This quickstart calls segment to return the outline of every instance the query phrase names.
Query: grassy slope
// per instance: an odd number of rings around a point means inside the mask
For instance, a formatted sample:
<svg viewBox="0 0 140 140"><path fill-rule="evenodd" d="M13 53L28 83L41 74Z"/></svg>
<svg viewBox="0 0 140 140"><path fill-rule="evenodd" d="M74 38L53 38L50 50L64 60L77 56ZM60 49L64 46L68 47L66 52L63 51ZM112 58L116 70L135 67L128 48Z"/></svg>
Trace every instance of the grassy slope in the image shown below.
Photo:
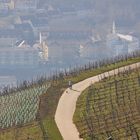
<svg viewBox="0 0 140 140"><path fill-rule="evenodd" d="M136 59L131 59L127 61L121 62L114 64L102 67L102 68L92 70L88 70L84 72L81 72L78 76L74 76L65 78L65 80L61 81L60 79L57 83L53 83L51 87L48 89L47 93L44 93L40 98L41 102L40 103L40 108L39 112L41 119L41 125L42 123L44 133L47 135L47 138L42 138L43 136L40 124L36 123L36 127L34 127L31 125L27 127L22 127L15 128L19 131L13 131L16 130L13 128L3 131L0 132L0 137L4 135L3 134L5 135L3 139L1 140L27 140L29 134L35 140L36 140L37 137L39 138L37 140L48 140L46 139L53 140L62 140L61 134L60 134L58 129L55 123L54 118L55 113L59 99L61 96L63 92L67 87L67 84L70 79L73 83L76 83L92 76L94 76L103 72L117 68L123 66L138 62L140 61L140 58L134 58ZM20 133L20 138L18 134L20 130L23 133ZM13 137L17 134L17 138ZM34 132L35 130L37 133L36 135ZM28 136L27 134L28 131ZM37 135L38 135L40 136L36 136Z"/></svg>
<svg viewBox="0 0 140 140"><path fill-rule="evenodd" d="M92 118L92 120L94 130L92 134L97 137L98 140L107 139L108 135L107 137L106 131L110 132L114 139L120 140L127 139L133 139L133 133L126 131L131 127L127 124L133 124L133 128L130 128L137 131L138 135L140 134L140 126L139 119L140 119L139 115L140 111L137 107L136 102L138 101L139 103L140 95L140 87L138 81L138 77L137 79L138 74L134 71L128 75L126 73L125 77L123 74L119 76L115 77L116 81L121 81L117 84L118 90L118 97L117 99L116 93L114 79L114 77L109 78L100 82L94 84L92 88L87 88L81 95L78 99L75 113L73 119L79 131L83 136L85 140L90 140L91 138L91 134L87 131L86 133L86 130L88 130L88 126L85 122L84 124L85 119L86 118L82 115L85 114L87 120ZM117 109L119 115L115 122L115 124L119 124L117 130L113 123L112 122L114 114L114 113ZM102 121L102 126L106 126L106 129L102 129L99 125L97 120L101 123ZM106 119L107 118L109 117L109 121L107 121L108 125L106 125L106 123L103 119L103 115ZM129 116L128 119L125 120L125 113L127 114L128 112ZM88 111L87 108L87 99L90 95L90 99L88 102ZM95 88L100 90L98 94L96 94ZM113 83L110 90L109 84ZM101 109L98 108L100 104L105 104L99 108ZM132 109L134 114L130 114L133 112L129 110ZM112 109L111 103L113 104L113 108ZM128 133L130 133L130 135L125 135ZM96 130L94 126L94 124L96 126ZM135 86L132 84L135 83ZM94 112L93 109L93 105L94 107ZM97 118L96 114L97 116L98 114L98 119ZM122 81L123 79L123 83L122 85ZM128 85L127 89L126 85ZM133 91L137 91L136 93ZM137 97L137 101L135 100ZM120 120L119 122L117 121ZM81 121L80 123L78 122Z"/></svg>
<svg viewBox="0 0 140 140"><path fill-rule="evenodd" d="M63 92L67 87L67 84L70 79L73 83L76 83L85 79L99 74L103 72L107 71L120 67L131 64L138 62L140 62L140 58L136 58L127 61L121 62L114 64L106 66L103 67L98 69L84 72L80 73L78 76L68 77L63 81L60 81L54 85L49 89L48 89L47 93L42 96L41 100L42 104L40 107L40 114L43 114L43 121L44 123L45 129L48 134L50 140L62 140L62 138L59 132L55 123L54 118L55 113L59 99L61 96ZM44 112L44 108L45 110L47 112ZM46 117L44 117L44 116L48 116Z"/></svg>
<svg viewBox="0 0 140 140"><path fill-rule="evenodd" d="M42 140L43 138L43 136L40 128L37 122L33 122L33 123L28 124L24 126L20 126L15 128L5 129L7 130L1 130L0 133L0 140L26 140L30 139L35 140Z"/></svg>

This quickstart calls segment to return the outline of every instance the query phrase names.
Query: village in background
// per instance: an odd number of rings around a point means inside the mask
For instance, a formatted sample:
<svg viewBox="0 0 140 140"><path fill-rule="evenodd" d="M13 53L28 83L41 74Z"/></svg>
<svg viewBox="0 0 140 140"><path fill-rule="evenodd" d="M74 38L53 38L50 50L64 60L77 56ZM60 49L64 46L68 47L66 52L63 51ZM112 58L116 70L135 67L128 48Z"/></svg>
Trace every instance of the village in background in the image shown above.
<svg viewBox="0 0 140 140"><path fill-rule="evenodd" d="M10 85L11 86L15 86L18 81L29 80L35 78L40 75L45 74L51 75L57 71L68 69L86 64L92 62L117 56L131 53L140 49L140 43L139 45L140 36L140 32L138 29L140 21L137 18L140 13L136 12L131 14L131 9L128 8L128 11L120 11L120 15L116 15L114 8L113 11L115 12L106 11L100 11L97 0L93 0L97 3L86 5L85 1L77 6L72 3L68 5L62 2L58 4L54 2L39 0L0 0L0 86ZM108 15L107 12L112 13L112 15ZM102 12L106 12L104 16ZM93 7L94 4L97 7Z"/></svg>

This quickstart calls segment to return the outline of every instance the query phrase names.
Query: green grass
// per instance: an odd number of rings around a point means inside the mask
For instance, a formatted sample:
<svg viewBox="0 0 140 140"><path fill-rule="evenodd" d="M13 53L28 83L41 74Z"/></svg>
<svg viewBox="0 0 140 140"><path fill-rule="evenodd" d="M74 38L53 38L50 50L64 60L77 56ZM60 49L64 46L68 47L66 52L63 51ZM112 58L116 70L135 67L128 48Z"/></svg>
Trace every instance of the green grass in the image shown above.
<svg viewBox="0 0 140 140"><path fill-rule="evenodd" d="M53 118L45 118L43 123L45 127L45 128L47 131L48 138L54 140L62 140L62 138L56 125L56 123L55 123Z"/></svg>
<svg viewBox="0 0 140 140"><path fill-rule="evenodd" d="M86 140L102 140L107 139L110 135L113 139L118 140L132 139L135 137L140 137L140 108L139 110L140 102L139 104L140 98L140 87L138 79L138 73L139 72L135 71L128 74L122 74L114 77L110 77L107 79L105 79L100 82L96 83L90 87L85 90L78 99L75 113L73 119L79 131L82 138ZM117 92L116 90L115 81L119 81L117 83Z"/></svg>
<svg viewBox="0 0 140 140"><path fill-rule="evenodd" d="M101 67L101 68L96 69L92 70L88 70L80 73L78 76L72 77L68 77L65 81L67 82L69 80L73 81L73 83L76 83L90 77L100 74L104 72L106 72L114 69L128 65L135 63L140 62L140 58L134 58L132 59L127 60L129 61L124 61L109 65Z"/></svg>
<svg viewBox="0 0 140 140"><path fill-rule="evenodd" d="M48 122L48 126L47 123L45 125L46 134L47 133L50 135L48 136L50 140L56 140L55 138L62 140L61 134L60 133L55 123L54 118L55 113L59 99L61 96L63 92L67 87L69 79L70 80L71 80L73 84L81 81L85 79L99 74L117 68L128 65L135 63L140 62L140 57L137 58L131 59L130 59L127 61L120 62L106 66L104 66L104 67L92 70L88 70L80 73L79 75L75 76L66 77L63 81L60 80L56 83L52 84L52 86L48 89L47 93L43 95L41 99L42 105L41 107L40 105L40 114L41 114L44 121L45 122ZM51 129L50 131L50 126L52 126Z"/></svg>
<svg viewBox="0 0 140 140"><path fill-rule="evenodd" d="M37 122L33 122L24 126L20 126L11 128L10 129L2 130L0 132L0 140L31 140L29 139L36 140L41 140L43 139L43 135L39 126Z"/></svg>
<svg viewBox="0 0 140 140"><path fill-rule="evenodd" d="M75 75L66 77L62 80L58 80L57 82L53 82L51 87L47 90L47 92L40 96L40 108L39 106L40 122L42 123L37 123L37 127L41 129L38 129L38 135L41 137L37 140L44 140L42 130L40 124L43 126L43 131L47 136L48 137L47 140L62 140L61 134L60 133L55 123L54 119L55 113L57 106L59 100L63 92L67 87L69 79L70 80L71 80L73 84L83 80L85 79L99 74L116 68L131 64L135 63L140 62L140 57L132 59L130 59L127 61L120 62L106 66L104 66L100 68L91 70L87 70L79 73L79 75ZM17 135L17 132L13 131L14 130L12 127L11 129L3 131L7 137L9 136L10 137L8 132L12 133L11 135L15 135L15 132ZM32 126L29 128L31 129L27 128L31 136L35 137L33 136L35 135L32 130ZM27 139L26 130L24 135L24 130L23 133L20 134L20 137L24 137L25 135L25 140ZM11 136L11 138L10 140L23 140L19 138L15 138ZM22 129L22 125L19 129L19 130ZM5 140L9 140L8 138L7 139L3 139ZM26 129L26 127L23 128ZM0 134L1 136L1 132ZM36 140L35 138L34 140Z"/></svg>

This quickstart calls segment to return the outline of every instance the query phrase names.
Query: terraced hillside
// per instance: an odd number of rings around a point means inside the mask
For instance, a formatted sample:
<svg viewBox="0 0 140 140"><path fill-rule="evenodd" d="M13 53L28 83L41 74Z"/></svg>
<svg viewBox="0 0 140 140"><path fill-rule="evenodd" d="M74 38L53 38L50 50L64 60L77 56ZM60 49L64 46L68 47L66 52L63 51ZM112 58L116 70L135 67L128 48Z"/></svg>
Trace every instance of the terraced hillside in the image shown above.
<svg viewBox="0 0 140 140"><path fill-rule="evenodd" d="M81 137L86 140L108 140L106 139L113 140L133 140L131 139L139 140L140 138L140 69L136 68L138 69L131 71L133 70L126 71L123 73L118 73L120 74L109 78L104 77L104 80L101 81L92 85L87 89L83 93L78 100L77 104L77 108L74 117L74 121L80 133L80 137Z"/></svg>
<svg viewBox="0 0 140 140"><path fill-rule="evenodd" d="M42 140L44 137L38 117L38 113L40 101L40 96L46 92L50 85L48 84L50 83L45 83L47 84L43 84L25 88L25 89L15 91L10 93L6 92L8 90L5 90L5 93L1 94L0 97L0 140L26 140L30 139L37 140Z"/></svg>

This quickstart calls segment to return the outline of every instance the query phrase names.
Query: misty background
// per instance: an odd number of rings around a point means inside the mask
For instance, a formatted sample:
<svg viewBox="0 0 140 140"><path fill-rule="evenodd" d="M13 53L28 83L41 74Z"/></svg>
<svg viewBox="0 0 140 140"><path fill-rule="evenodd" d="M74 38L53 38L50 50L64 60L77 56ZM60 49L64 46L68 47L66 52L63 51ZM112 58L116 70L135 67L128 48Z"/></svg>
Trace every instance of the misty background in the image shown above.
<svg viewBox="0 0 140 140"><path fill-rule="evenodd" d="M68 69L86 64L87 63L121 55L127 54L140 49L139 43L140 35L140 1L138 0L92 0L27 0L5 0L7 1L0 0L0 85L2 86L8 84L13 86L24 80L30 80L42 75L51 75L57 71ZM115 30L113 34L113 29Z"/></svg>

